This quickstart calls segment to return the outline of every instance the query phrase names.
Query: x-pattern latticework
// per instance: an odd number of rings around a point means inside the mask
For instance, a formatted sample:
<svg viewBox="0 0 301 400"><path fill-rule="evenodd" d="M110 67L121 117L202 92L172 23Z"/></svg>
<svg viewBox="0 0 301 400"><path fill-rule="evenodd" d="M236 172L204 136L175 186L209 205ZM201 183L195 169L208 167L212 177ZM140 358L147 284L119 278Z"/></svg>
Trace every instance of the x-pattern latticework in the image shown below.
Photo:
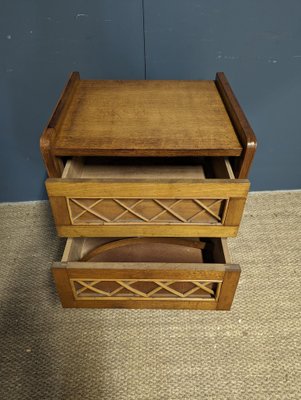
<svg viewBox="0 0 301 400"><path fill-rule="evenodd" d="M225 199L130 199L108 198L92 199L94 198L69 198L68 203L70 216L73 224L83 224L87 222L99 224L117 224L136 223L159 224L166 222L176 224L180 224L207 223L209 218L209 223L220 224L224 213L222 203L226 201Z"/></svg>
<svg viewBox="0 0 301 400"><path fill-rule="evenodd" d="M183 281L171 280L165 280L129 279L125 280L111 279L84 279L71 279L71 283L74 295L76 299L87 300L91 299L96 300L120 299L159 300L165 299L172 300L186 299L187 300L217 300L221 284L220 280L201 281L195 280L187 280ZM184 283L190 287L181 291L178 286ZM146 282L149 284L145 287L140 285ZM112 285L108 290L108 283ZM215 284L214 289L212 284Z"/></svg>

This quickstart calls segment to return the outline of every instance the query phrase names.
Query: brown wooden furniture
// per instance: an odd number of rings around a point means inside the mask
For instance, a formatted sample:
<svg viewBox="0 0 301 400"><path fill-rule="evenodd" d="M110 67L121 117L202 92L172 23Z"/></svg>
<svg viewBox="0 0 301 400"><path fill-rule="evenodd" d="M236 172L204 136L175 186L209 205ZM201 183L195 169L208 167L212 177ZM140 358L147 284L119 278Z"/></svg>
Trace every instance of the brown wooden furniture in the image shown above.
<svg viewBox="0 0 301 400"><path fill-rule="evenodd" d="M239 266L231 263L225 238L237 234L250 184L247 178L256 147L256 138L223 73L217 73L215 81L99 81L81 80L78 73L73 72L41 138L41 149L49 177L45 183L59 236L69 237L62 261L53 265L53 272L63 307L193 308L198 309L230 309L240 272Z"/></svg>

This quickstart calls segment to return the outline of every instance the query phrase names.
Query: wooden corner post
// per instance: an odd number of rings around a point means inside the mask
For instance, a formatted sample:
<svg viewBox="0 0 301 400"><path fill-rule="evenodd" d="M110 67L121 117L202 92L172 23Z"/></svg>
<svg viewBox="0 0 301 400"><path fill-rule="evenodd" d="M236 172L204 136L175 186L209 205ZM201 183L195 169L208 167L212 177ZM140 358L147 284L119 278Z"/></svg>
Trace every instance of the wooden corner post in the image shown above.
<svg viewBox="0 0 301 400"><path fill-rule="evenodd" d="M233 157L232 162L236 179L244 179L248 177L249 171L255 154L257 143L256 137L240 105L234 94L226 77L223 72L218 72L216 75L215 83L225 106L238 137L243 147L243 151L240 157Z"/></svg>
<svg viewBox="0 0 301 400"><path fill-rule="evenodd" d="M80 76L78 72L73 72L70 77L53 112L49 121L41 137L40 142L40 147L45 166L49 177L54 178L62 177L61 176L63 169L63 163L60 157L56 157L52 150L53 145L56 135L56 127L61 123L63 119L71 99L74 93L76 87L80 79Z"/></svg>
<svg viewBox="0 0 301 400"><path fill-rule="evenodd" d="M220 292L217 306L216 310L230 310L234 297L239 280L240 274L240 266L233 264L226 266L225 272Z"/></svg>

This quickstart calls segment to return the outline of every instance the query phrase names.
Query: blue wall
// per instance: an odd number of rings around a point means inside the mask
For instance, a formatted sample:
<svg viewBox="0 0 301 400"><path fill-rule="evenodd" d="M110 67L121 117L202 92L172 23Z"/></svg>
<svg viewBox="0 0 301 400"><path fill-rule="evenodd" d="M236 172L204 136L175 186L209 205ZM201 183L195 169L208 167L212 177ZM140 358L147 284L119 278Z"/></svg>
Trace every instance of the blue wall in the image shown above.
<svg viewBox="0 0 301 400"><path fill-rule="evenodd" d="M0 201L19 201L45 198L43 183L45 173L39 150L39 138L70 71L79 70L83 79L213 79L217 70L225 72L257 135L259 144L251 175L252 190L288 189L301 188L300 156L301 152L301 3L297 0L227 0L75 0L69 1L23 0L0 1L0 162Z"/></svg>

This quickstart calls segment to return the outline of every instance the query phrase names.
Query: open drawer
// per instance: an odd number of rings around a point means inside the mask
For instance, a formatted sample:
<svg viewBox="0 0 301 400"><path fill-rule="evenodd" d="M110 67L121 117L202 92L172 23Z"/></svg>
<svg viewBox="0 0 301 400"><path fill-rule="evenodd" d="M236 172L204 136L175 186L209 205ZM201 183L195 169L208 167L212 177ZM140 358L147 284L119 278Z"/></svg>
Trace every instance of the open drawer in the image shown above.
<svg viewBox="0 0 301 400"><path fill-rule="evenodd" d="M54 263L52 269L58 291L63 307L110 308L159 308L184 309L229 310L231 306L239 278L240 272L239 266L231 264L226 239L168 238L128 238L124 239L90 238L69 238L61 262Z"/></svg>
<svg viewBox="0 0 301 400"><path fill-rule="evenodd" d="M229 160L223 157L152 157L91 157L81 158L77 157L67 161L61 178L50 178L45 182L59 236L69 237L123 237L127 236L194 237L230 237L236 235L242 215L249 187L249 181L245 179L235 179Z"/></svg>

